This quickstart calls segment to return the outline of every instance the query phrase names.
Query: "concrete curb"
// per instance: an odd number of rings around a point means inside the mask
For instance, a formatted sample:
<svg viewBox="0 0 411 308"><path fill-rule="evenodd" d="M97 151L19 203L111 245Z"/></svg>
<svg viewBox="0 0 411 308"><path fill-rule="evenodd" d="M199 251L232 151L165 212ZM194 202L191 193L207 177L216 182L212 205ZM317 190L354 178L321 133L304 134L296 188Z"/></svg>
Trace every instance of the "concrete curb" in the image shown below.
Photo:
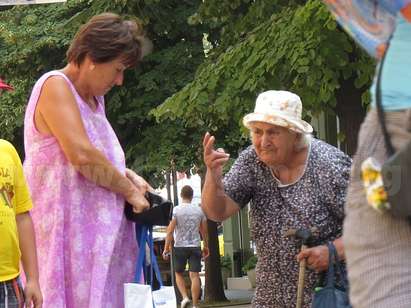
<svg viewBox="0 0 411 308"><path fill-rule="evenodd" d="M222 302L203 303L200 303L200 307L229 307L233 306L250 305L251 303L251 301L246 299L242 300L230 300Z"/></svg>

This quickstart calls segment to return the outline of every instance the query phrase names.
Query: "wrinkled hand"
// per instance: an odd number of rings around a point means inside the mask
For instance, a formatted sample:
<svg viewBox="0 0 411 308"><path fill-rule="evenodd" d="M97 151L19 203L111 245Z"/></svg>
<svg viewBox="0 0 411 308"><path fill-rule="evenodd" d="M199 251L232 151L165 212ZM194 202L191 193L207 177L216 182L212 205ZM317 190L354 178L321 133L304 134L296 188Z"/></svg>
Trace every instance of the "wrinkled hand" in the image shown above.
<svg viewBox="0 0 411 308"><path fill-rule="evenodd" d="M308 248L300 252L297 256L297 260L300 261L304 258L306 258L306 263L308 268L315 270L316 272L320 272L324 271L328 269L329 259L329 254L328 247L325 245L319 245L321 246L317 246L310 248Z"/></svg>
<svg viewBox="0 0 411 308"><path fill-rule="evenodd" d="M126 177L138 188L144 191L144 193L147 191L154 191L154 189L140 176L132 170L127 168L126 167L125 173Z"/></svg>
<svg viewBox="0 0 411 308"><path fill-rule="evenodd" d="M126 200L131 206L132 204L133 212L138 213L140 213L147 209L149 209L150 206L148 201L140 190L136 189L131 195L126 197Z"/></svg>
<svg viewBox="0 0 411 308"><path fill-rule="evenodd" d="M134 172L134 171L130 169L126 169L126 173L125 174L127 178L131 181L135 188L126 196L126 201L133 206L133 212L140 213L149 208L149 203L147 199L146 199L144 195L147 190L153 190L151 186L141 177Z"/></svg>
<svg viewBox="0 0 411 308"><path fill-rule="evenodd" d="M209 248L207 247L203 247L202 252L202 256L205 260L209 255L210 254L209 252Z"/></svg>
<svg viewBox="0 0 411 308"><path fill-rule="evenodd" d="M204 162L207 167L208 171L210 171L217 176L222 174L222 169L225 164L229 159L229 154L225 153L223 149L220 148L216 150L214 149L215 137L211 135L207 132L204 137L203 142L203 156Z"/></svg>
<svg viewBox="0 0 411 308"><path fill-rule="evenodd" d="M40 308L42 307L43 299L40 288L39 283L36 281L32 281L28 280L26 284L24 289L25 301L25 306L28 308Z"/></svg>

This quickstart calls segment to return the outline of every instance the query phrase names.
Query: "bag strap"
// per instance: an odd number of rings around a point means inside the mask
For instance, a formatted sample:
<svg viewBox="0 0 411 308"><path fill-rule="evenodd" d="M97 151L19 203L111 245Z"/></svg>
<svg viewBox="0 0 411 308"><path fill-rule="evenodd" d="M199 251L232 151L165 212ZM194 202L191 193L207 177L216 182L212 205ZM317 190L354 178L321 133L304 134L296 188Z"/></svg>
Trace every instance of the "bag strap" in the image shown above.
<svg viewBox="0 0 411 308"><path fill-rule="evenodd" d="M391 36L387 42L386 48L386 52L384 53L379 65L378 70L376 86L376 106L378 118L380 123L382 132L384 137L385 145L387 152L389 156L393 155L395 152L394 148L389 135L388 132L385 121L385 116L383 107L382 103L381 84L382 74L383 68L390 43L391 38Z"/></svg>
<svg viewBox="0 0 411 308"><path fill-rule="evenodd" d="M135 273L134 282L139 282L141 277L143 273L143 266L145 258L145 245L147 241L147 226L141 225L136 224L135 228L136 230L136 234L138 241L138 247L140 247L138 253L138 257L137 257ZM143 247L143 249L140 248Z"/></svg>
<svg viewBox="0 0 411 308"><path fill-rule="evenodd" d="M327 280L326 287L333 287L335 284L335 270L334 266L335 254L335 249L334 245L330 242L328 242L327 245L329 253L329 260L327 276Z"/></svg>
<svg viewBox="0 0 411 308"><path fill-rule="evenodd" d="M328 242L327 245L329 252L329 262L327 276L327 282L326 287L334 287L335 285L335 281L336 273L338 273L341 278L342 287L345 289L349 288L348 287L348 282L344 274L335 246L332 242Z"/></svg>
<svg viewBox="0 0 411 308"><path fill-rule="evenodd" d="M159 284L160 288L163 287L163 284L159 267L156 256L155 257L154 250L154 245L152 228L151 226L149 229L149 236L148 240L149 240L148 244L150 249L151 262L150 271L151 283L151 287L153 287L153 269L155 274L155 275Z"/></svg>
<svg viewBox="0 0 411 308"><path fill-rule="evenodd" d="M136 265L134 281L138 283L140 279L143 272L144 273L143 267L144 265L146 252L145 245L148 244L150 252L150 261L151 259L150 268L150 284L153 289L153 283L154 279L153 275L153 271L160 286L160 288L164 286L161 278L161 275L156 257L154 251L153 230L152 226L149 227L145 225L136 225L136 234L139 241L139 250ZM146 279L143 280L146 282Z"/></svg>

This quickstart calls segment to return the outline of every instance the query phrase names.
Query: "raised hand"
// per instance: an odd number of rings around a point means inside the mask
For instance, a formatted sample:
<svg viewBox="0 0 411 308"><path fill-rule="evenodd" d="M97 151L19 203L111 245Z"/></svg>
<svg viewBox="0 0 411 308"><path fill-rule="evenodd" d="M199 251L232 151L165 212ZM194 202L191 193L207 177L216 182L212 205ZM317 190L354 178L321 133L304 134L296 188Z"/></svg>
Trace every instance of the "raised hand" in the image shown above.
<svg viewBox="0 0 411 308"><path fill-rule="evenodd" d="M222 174L222 169L225 164L229 158L229 154L225 153L223 149L219 148L220 149L214 149L215 137L211 135L207 132L204 137L203 142L203 156L204 162L207 167L207 171L219 176Z"/></svg>

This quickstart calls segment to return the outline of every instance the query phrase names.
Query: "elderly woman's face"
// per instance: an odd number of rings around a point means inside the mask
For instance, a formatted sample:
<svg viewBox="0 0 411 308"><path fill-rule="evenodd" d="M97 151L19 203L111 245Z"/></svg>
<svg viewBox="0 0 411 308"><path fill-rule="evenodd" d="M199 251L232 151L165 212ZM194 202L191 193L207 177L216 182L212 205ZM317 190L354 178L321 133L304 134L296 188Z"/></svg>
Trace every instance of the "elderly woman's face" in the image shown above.
<svg viewBox="0 0 411 308"><path fill-rule="evenodd" d="M253 145L260 160L269 166L279 166L282 164L286 164L293 151L297 136L295 132L289 130L283 127L260 122L255 122L250 125L250 131Z"/></svg>

